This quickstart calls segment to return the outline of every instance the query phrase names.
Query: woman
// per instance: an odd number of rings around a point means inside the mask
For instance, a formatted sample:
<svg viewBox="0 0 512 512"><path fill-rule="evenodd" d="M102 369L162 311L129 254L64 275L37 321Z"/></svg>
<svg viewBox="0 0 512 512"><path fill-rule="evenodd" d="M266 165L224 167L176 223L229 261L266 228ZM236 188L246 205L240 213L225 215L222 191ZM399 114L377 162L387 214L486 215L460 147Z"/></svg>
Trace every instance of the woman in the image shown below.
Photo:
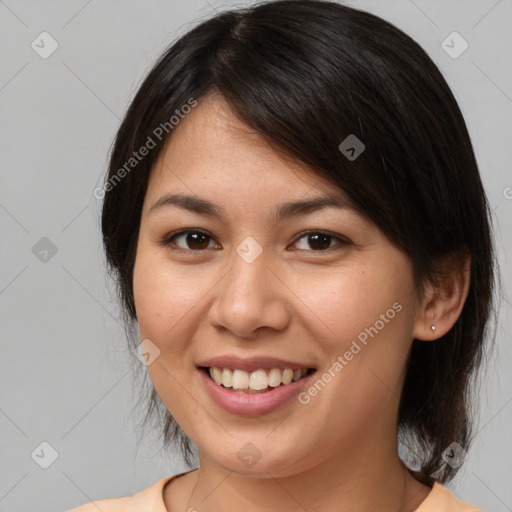
<svg viewBox="0 0 512 512"><path fill-rule="evenodd" d="M310 0L278 1L221 13L191 29L164 53L140 87L117 134L104 189L102 228L107 259L118 283L129 332L141 331L135 342L153 385L148 415L165 405L164 446L177 441L190 465L191 440L198 449L199 468L164 479L134 496L82 505L74 512L131 510L174 511L254 510L469 511L479 510L458 498L443 485L454 477L472 440L470 382L481 362L493 300L494 256L489 210L466 125L452 93L434 63L410 37L374 15L331 2ZM398 453L399 439L416 463L416 471L404 464Z"/></svg>

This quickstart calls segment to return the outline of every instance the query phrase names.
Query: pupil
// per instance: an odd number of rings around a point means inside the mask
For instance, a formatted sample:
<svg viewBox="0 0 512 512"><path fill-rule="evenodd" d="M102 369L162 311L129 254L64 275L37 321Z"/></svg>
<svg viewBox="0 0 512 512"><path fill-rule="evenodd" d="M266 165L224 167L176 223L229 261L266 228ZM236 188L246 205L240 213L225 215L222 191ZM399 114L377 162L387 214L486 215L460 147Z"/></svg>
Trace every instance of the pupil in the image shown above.
<svg viewBox="0 0 512 512"><path fill-rule="evenodd" d="M312 241L312 248L314 249L324 249L329 248L329 240L330 236L329 235L321 234L316 234L314 235L309 235L309 240L310 244ZM318 242L319 239L324 241L325 243ZM315 244L322 246L314 248Z"/></svg>
<svg viewBox="0 0 512 512"><path fill-rule="evenodd" d="M197 232L192 233L188 234L187 239L187 244L189 245L196 246L192 248L201 249L207 248L208 244L207 237L207 235ZM203 242L200 241L201 237Z"/></svg>

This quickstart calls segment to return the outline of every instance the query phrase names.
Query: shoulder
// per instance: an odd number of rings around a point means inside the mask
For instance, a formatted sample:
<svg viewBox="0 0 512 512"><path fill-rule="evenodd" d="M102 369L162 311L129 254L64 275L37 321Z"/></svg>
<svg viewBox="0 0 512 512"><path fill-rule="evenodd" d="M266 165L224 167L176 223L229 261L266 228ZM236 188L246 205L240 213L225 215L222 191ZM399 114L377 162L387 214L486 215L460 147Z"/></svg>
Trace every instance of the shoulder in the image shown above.
<svg viewBox="0 0 512 512"><path fill-rule="evenodd" d="M470 504L459 499L447 488L437 481L435 481L433 485L432 490L427 497L416 510L415 512L483 512L482 510Z"/></svg>
<svg viewBox="0 0 512 512"><path fill-rule="evenodd" d="M126 508L131 504L129 502L132 498L114 498L110 499L104 499L93 501L67 511L65 512L98 512L99 509L103 512L114 512L130 510Z"/></svg>
<svg viewBox="0 0 512 512"><path fill-rule="evenodd" d="M151 510L155 512L167 512L163 499L163 490L167 482L179 475L175 475L163 479L159 481L147 488L131 496L118 498L111 498L92 501L75 508L71 509L65 512L98 512L99 509L103 512L140 512L141 509Z"/></svg>

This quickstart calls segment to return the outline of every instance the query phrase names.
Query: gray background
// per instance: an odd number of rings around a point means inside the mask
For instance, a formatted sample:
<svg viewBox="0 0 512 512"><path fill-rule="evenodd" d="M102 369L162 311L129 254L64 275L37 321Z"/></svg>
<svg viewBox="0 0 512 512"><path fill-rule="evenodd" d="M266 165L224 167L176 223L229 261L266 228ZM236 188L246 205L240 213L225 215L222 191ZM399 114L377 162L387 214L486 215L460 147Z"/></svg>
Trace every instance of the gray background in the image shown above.
<svg viewBox="0 0 512 512"><path fill-rule="evenodd" d="M1 235L0 296L1 331L0 470L0 511L63 511L93 499L130 495L167 476L187 469L178 456L160 454L153 438L145 439L140 450L136 451L136 418L132 412L135 399L125 342L111 285L105 273L98 226L100 202L91 195L106 170L107 154L119 122L139 82L169 42L214 11L239 4L211 0L165 1L72 0L52 1L0 0L0 143L1 165L0 210ZM413 36L439 65L455 94L467 120L496 222L505 293L512 283L509 261L512 236L511 128L512 94L511 42L512 2L508 0L453 1L399 0L387 1L369 0L348 3L382 16ZM512 384L510 336L512 325L510 304L503 302L495 352L489 363L482 390L479 433L460 474L449 486L458 496L490 512L512 510ZM469 43L469 48L455 60L445 52L441 42L455 30ZM58 48L47 60L40 57L30 45L44 30L58 42ZM30 455L45 440L58 452L58 457L48 469L42 469ZM32 248L44 237L52 241L58 252L38 253Z"/></svg>

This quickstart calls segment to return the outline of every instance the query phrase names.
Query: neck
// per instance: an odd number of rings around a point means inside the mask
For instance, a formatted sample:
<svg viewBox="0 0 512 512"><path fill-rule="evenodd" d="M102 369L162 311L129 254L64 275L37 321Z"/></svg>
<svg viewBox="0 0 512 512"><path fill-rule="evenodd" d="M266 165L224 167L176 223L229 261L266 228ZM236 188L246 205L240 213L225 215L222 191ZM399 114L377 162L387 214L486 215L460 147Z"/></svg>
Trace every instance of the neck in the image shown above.
<svg viewBox="0 0 512 512"><path fill-rule="evenodd" d="M235 509L241 509L247 512L264 510L268 512L287 510L318 512L333 510L340 512L378 510L382 512L413 512L426 497L431 489L415 479L400 460L396 450L387 450L382 448L390 445L377 439L374 446L354 444L352 449L345 449L341 454L336 454L311 468L285 476L275 477L270 470L258 475L238 474L220 467L207 457L201 455L199 469L191 474L187 503L184 510L196 510L202 512Z"/></svg>

